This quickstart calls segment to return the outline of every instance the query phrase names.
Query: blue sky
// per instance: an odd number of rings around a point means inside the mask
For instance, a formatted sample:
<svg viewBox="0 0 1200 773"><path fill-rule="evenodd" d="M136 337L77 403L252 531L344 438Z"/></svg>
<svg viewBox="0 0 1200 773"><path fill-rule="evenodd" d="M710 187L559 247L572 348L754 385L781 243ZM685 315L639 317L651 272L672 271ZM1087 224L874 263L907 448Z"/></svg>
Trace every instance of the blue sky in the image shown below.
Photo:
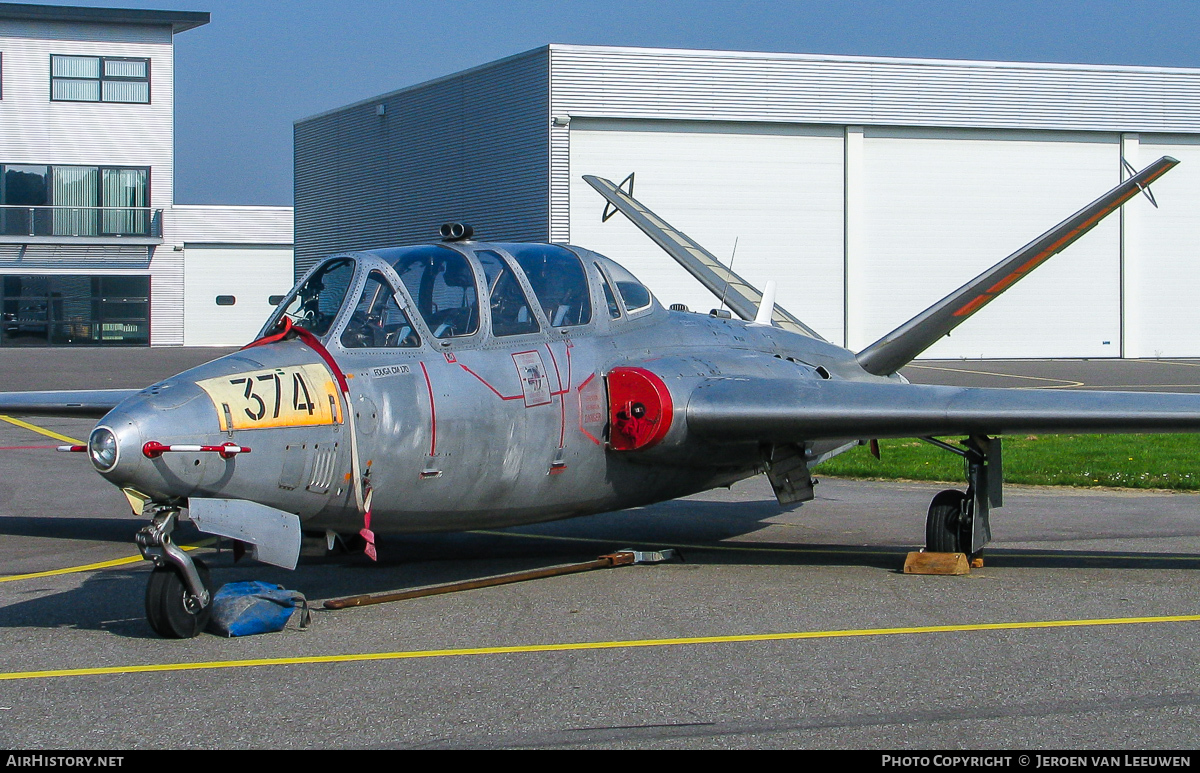
<svg viewBox="0 0 1200 773"><path fill-rule="evenodd" d="M995 0L988 2L937 0L806 0L793 2L694 0L478 0L474 2L370 2L366 0L216 0L97 2L78 0L63 5L209 11L212 23L176 36L176 203L290 204L292 200L292 124L296 119L550 43L558 43L910 57L1200 67L1200 3L1195 0Z"/></svg>

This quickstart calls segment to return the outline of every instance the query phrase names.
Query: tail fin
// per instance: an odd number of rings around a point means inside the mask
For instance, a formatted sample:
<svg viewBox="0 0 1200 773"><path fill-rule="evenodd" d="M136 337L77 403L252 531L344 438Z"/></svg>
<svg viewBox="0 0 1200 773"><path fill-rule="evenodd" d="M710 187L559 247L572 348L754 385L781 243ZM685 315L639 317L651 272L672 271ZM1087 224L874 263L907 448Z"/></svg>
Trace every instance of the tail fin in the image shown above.
<svg viewBox="0 0 1200 773"><path fill-rule="evenodd" d="M891 375L1049 258L1064 249L1127 201L1180 162L1170 157L1162 157L1039 237L858 353L857 360L866 371L878 375Z"/></svg>
<svg viewBox="0 0 1200 773"><path fill-rule="evenodd" d="M743 320L755 320L764 294L719 262L714 256L693 240L664 221L609 180L585 174L583 179L698 280ZM817 333L781 307L774 305L771 320L775 326L821 340L825 340Z"/></svg>

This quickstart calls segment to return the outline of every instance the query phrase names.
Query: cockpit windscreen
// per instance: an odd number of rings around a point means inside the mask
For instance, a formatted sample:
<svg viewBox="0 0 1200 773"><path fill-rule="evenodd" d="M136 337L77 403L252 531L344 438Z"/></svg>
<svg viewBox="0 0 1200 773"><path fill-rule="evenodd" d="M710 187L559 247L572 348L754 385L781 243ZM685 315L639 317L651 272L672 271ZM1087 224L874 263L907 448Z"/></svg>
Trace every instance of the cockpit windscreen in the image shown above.
<svg viewBox="0 0 1200 773"><path fill-rule="evenodd" d="M283 314L296 326L302 327L318 337L326 335L336 318L354 274L356 262L348 257L327 261L310 276L283 310Z"/></svg>
<svg viewBox="0 0 1200 773"><path fill-rule="evenodd" d="M358 302L341 335L341 345L346 348L404 348L419 347L421 342L407 315L397 303L394 292L387 280L379 271L371 271L365 283Z"/></svg>

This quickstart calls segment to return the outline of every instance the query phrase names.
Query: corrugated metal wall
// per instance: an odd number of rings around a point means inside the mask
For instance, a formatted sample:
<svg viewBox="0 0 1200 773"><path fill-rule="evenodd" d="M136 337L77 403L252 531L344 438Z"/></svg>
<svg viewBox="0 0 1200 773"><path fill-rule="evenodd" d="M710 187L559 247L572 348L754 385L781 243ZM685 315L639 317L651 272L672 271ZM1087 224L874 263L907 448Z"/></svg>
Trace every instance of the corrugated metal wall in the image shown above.
<svg viewBox="0 0 1200 773"><path fill-rule="evenodd" d="M483 239L541 241L549 236L548 169L548 49L539 49L482 67L297 122L295 126L295 198L297 274L331 252L434 240L439 226L446 221L467 221Z"/></svg>
<svg viewBox="0 0 1200 773"><path fill-rule="evenodd" d="M150 264L151 282L151 344L155 346L179 346L184 344L184 252L174 250L168 245L156 247Z"/></svg>
<svg viewBox="0 0 1200 773"><path fill-rule="evenodd" d="M927 60L879 59L809 55L572 46L551 45L554 115L588 116L995 128L1081 129L1111 131L1200 132L1200 70Z"/></svg>
<svg viewBox="0 0 1200 773"><path fill-rule="evenodd" d="M165 237L167 241L180 242L202 242L209 243L291 245L293 238L293 211L292 207L272 206L247 206L177 205L165 214Z"/></svg>
<svg viewBox="0 0 1200 773"><path fill-rule="evenodd" d="M0 274L75 273L97 274L110 273L145 273L149 267L153 248L145 246L112 246L106 245L18 244L0 244Z"/></svg>

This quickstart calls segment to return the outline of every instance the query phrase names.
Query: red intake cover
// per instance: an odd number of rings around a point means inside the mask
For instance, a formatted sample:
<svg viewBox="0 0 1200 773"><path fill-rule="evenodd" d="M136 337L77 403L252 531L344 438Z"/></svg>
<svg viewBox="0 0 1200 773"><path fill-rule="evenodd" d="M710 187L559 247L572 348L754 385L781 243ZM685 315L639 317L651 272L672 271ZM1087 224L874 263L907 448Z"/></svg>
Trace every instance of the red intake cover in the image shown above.
<svg viewBox="0 0 1200 773"><path fill-rule="evenodd" d="M670 429L673 413L673 406L670 394L664 382L655 374L643 368L631 367L617 367L607 374L609 401L610 436L609 445L613 450L628 451L649 448L662 440Z"/></svg>

